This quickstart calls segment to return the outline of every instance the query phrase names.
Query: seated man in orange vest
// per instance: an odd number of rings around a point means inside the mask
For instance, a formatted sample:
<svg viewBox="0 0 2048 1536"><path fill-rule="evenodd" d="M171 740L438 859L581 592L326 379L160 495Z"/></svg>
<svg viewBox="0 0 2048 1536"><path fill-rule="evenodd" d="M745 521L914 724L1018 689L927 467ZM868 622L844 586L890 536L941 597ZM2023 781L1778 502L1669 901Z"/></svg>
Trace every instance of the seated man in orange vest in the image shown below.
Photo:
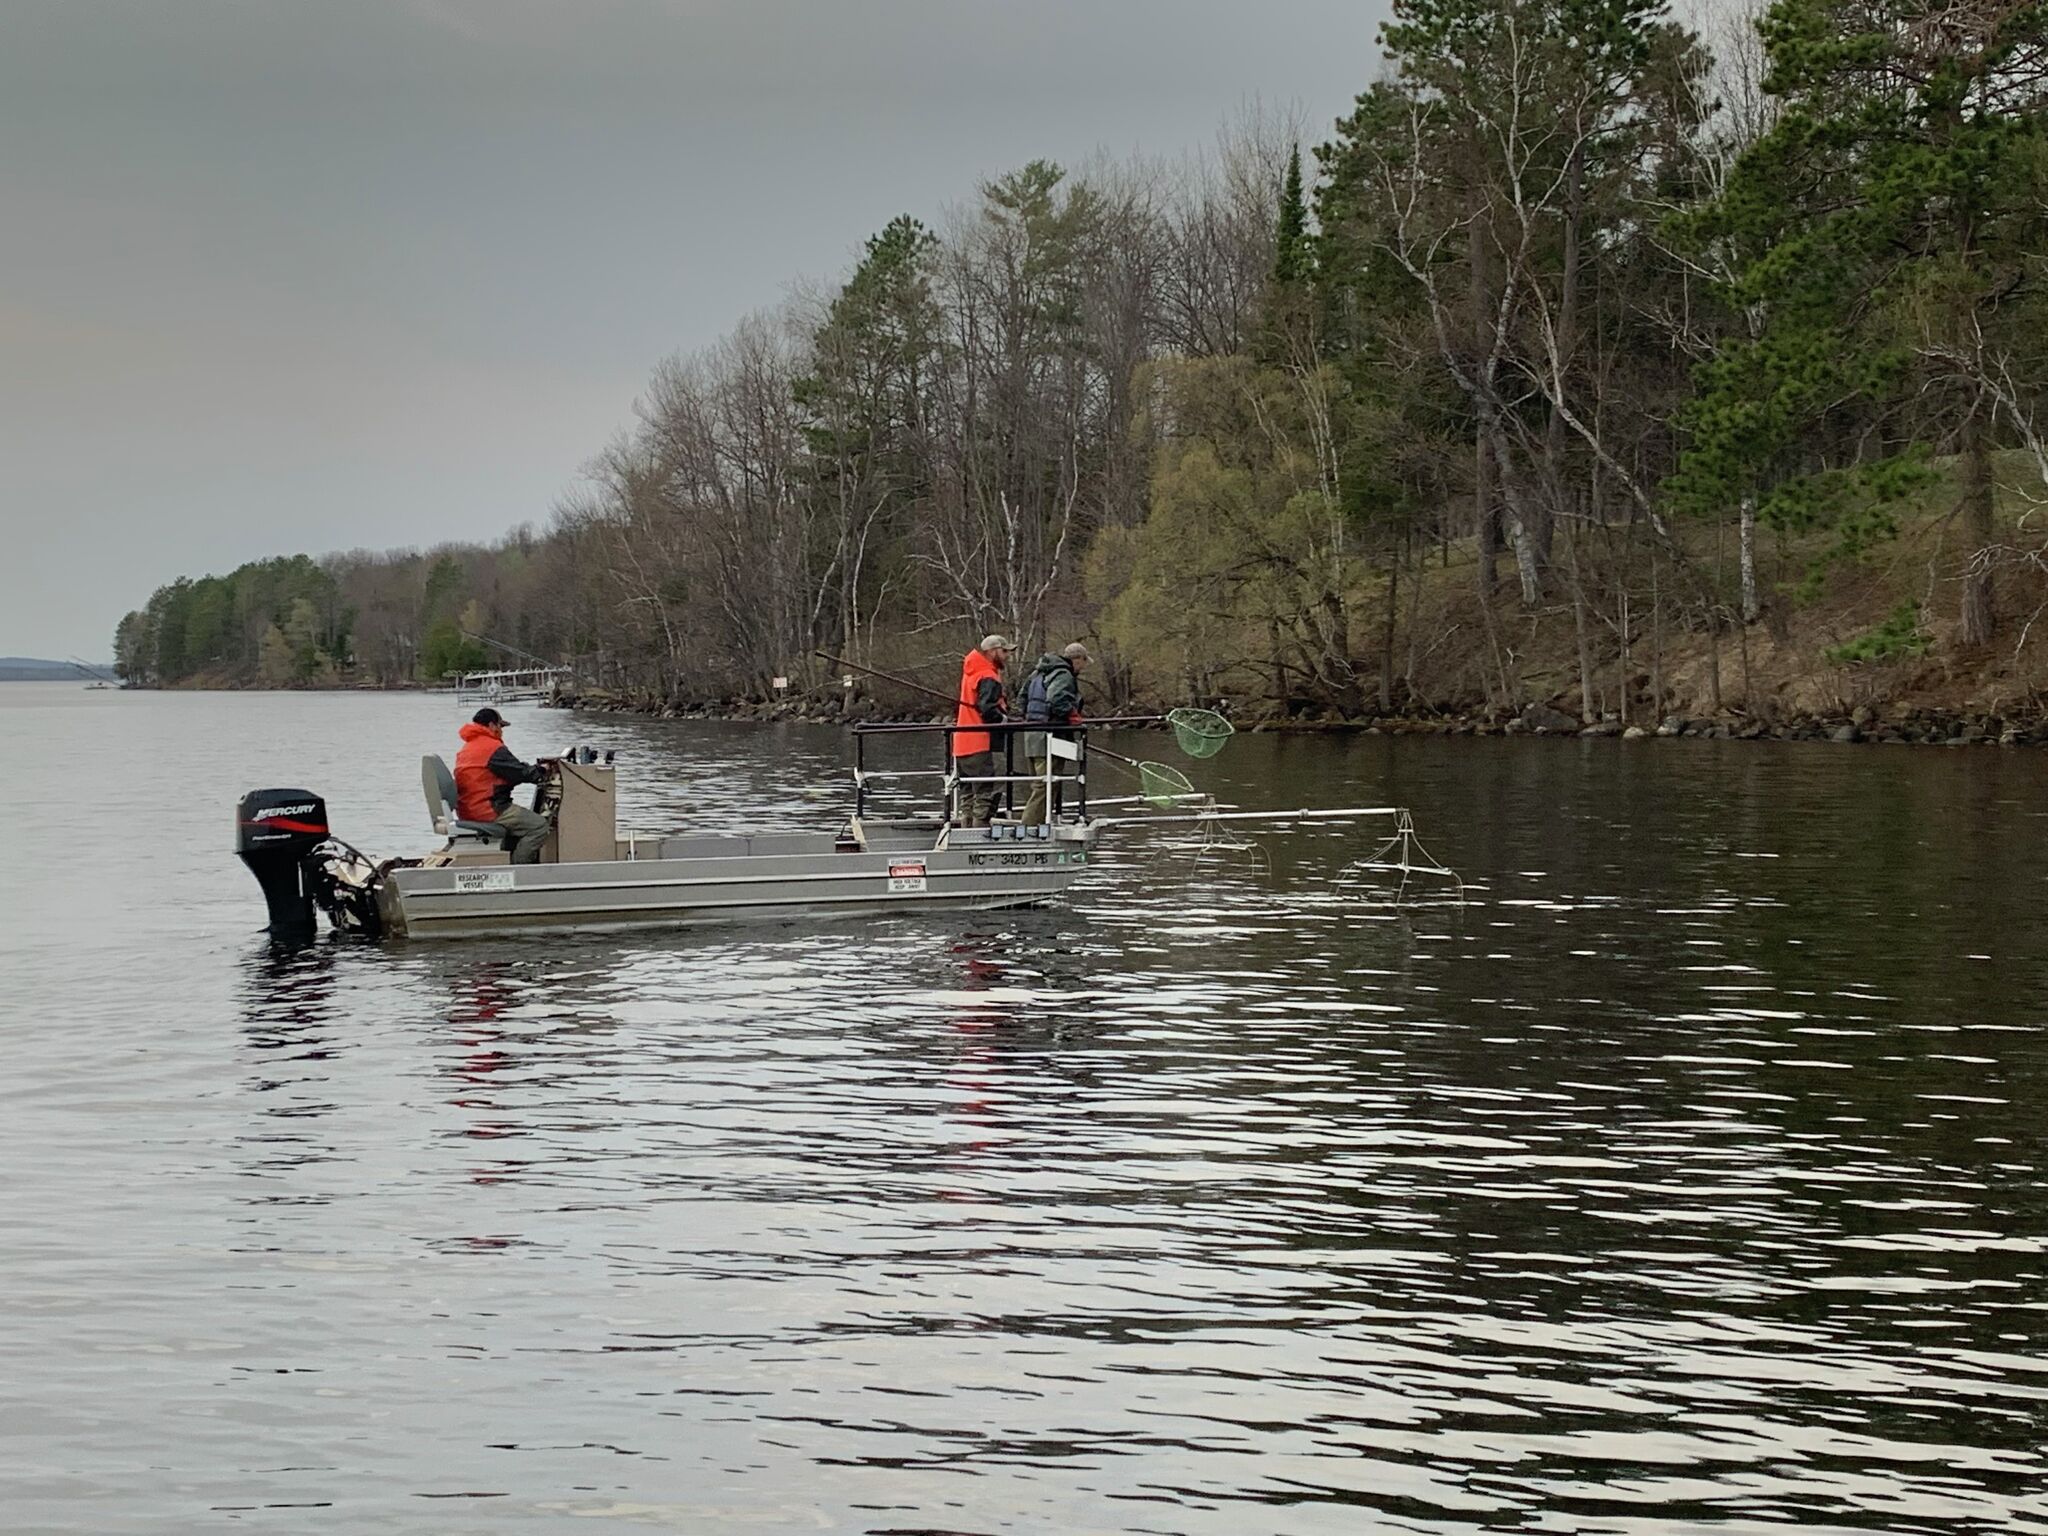
<svg viewBox="0 0 2048 1536"><path fill-rule="evenodd" d="M537 863L552 822L548 818L511 800L516 785L543 782L553 765L544 759L530 765L517 758L503 743L504 718L494 708L484 707L459 731L463 744L457 757L454 773L457 792L456 816L468 822L497 822L511 851L513 864Z"/></svg>
<svg viewBox="0 0 2048 1536"><path fill-rule="evenodd" d="M962 779L984 779L994 776L998 759L990 731L976 728L1001 723L1008 718L1002 673L1012 649L1011 641L999 634L990 634L964 657L955 723L963 728L950 733L955 775ZM1000 786L984 783L959 785L956 798L958 824L968 827L989 826Z"/></svg>

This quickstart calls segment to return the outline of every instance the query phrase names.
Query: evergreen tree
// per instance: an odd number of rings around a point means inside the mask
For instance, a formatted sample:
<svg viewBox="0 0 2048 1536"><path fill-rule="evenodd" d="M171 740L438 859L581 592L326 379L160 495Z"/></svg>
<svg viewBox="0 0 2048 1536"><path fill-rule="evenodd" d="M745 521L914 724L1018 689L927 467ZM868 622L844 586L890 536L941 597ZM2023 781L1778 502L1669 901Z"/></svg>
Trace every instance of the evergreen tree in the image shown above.
<svg viewBox="0 0 2048 1536"><path fill-rule="evenodd" d="M1313 247L1309 234L1300 149L1297 144L1291 150L1280 196L1275 240L1274 283L1284 288L1305 284L1313 274Z"/></svg>
<svg viewBox="0 0 2048 1536"><path fill-rule="evenodd" d="M927 487L917 451L926 422L941 320L932 290L932 267L937 241L921 222L904 214L867 241L863 260L832 302L812 339L809 371L793 384L807 451L803 477L814 508L812 558L820 590L830 594L836 613L822 615L817 640L829 640L850 654L859 652L865 615L898 562L911 510Z"/></svg>
<svg viewBox="0 0 2048 1536"><path fill-rule="evenodd" d="M1689 445L1673 490L1693 504L1754 494L1763 520L1797 528L1822 522L1838 530L1837 550L1852 553L1888 531L1899 499L1928 482L1931 453L1956 454L1969 547L1962 567L1959 636L1967 646L1992 635L1995 525L1992 454L2001 433L2033 439L2031 389L2017 381L2040 378L2035 318L2044 200L2044 108L2048 108L2048 10L1971 0L1932 11L1920 0L1777 0L1761 26L1771 69L1765 85L1783 105L1777 124L1739 163L1724 194L1690 223L1697 237L1730 242L1745 254L1726 299L1757 319L1698 371L1699 394L1685 414Z"/></svg>

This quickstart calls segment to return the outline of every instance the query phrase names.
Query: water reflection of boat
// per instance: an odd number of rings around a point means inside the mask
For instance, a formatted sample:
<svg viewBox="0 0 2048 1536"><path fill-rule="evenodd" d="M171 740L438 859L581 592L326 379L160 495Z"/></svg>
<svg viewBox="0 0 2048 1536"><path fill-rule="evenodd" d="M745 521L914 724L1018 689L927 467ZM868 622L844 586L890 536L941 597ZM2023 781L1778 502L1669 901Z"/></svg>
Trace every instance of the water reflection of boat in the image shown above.
<svg viewBox="0 0 2048 1536"><path fill-rule="evenodd" d="M311 934L316 906L344 931L418 938L489 934L695 926L741 920L888 914L945 909L985 910L1038 904L1056 897L1083 873L1101 824L1087 814L1086 731L1076 731L1066 775L1044 770L1054 812L1047 823L1029 827L1008 813L983 828L959 825L943 812L961 785L951 760L931 771L870 768L866 743L877 735L922 731L943 745L951 727L858 727L854 733L853 812L833 830L812 832L716 831L620 837L615 823L614 764L573 753L540 792L536 807L553 815L554 827L538 864L514 865L491 824L454 819L452 776L438 757L423 760L423 784L431 823L447 842L423 858L374 861L332 836L321 796L298 789L258 790L243 797L238 814L238 852L265 889L273 934ZM898 780L937 780L939 814L876 814L877 799L902 804ZM1006 800L1034 777L1007 773L982 782Z"/></svg>

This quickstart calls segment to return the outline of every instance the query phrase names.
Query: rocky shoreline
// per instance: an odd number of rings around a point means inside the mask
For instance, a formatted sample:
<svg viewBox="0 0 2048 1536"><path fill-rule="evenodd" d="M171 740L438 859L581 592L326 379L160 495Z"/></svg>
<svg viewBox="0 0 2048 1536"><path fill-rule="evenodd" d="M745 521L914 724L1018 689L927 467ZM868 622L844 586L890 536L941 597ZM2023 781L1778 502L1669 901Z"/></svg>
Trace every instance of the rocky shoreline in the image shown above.
<svg viewBox="0 0 2048 1536"><path fill-rule="evenodd" d="M2048 718L2021 719L2006 715L1909 707L1888 712L1866 705L1841 715L1795 714L1772 717L1734 712L1712 717L1669 714L1654 722L1624 720L1612 715L1591 724L1549 704L1536 703L1514 713L1373 716L1354 718L1279 717L1235 720L1239 731L1304 734L1576 737L1633 740L1657 738L1958 746L2048 746ZM550 707L668 719L824 724L933 722L940 715L892 708L865 697L851 701L796 698L769 701L728 698L654 708L609 694L560 695Z"/></svg>

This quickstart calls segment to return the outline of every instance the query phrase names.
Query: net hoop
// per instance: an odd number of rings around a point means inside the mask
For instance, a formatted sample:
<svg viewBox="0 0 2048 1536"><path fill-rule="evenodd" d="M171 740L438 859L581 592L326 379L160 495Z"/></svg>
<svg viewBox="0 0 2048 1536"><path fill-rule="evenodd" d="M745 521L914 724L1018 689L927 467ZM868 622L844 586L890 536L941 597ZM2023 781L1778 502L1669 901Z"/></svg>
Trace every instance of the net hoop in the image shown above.
<svg viewBox="0 0 2048 1536"><path fill-rule="evenodd" d="M1192 758L1205 759L1219 753L1235 729L1223 715L1209 709L1177 708L1168 712L1166 720L1173 729L1179 749Z"/></svg>

